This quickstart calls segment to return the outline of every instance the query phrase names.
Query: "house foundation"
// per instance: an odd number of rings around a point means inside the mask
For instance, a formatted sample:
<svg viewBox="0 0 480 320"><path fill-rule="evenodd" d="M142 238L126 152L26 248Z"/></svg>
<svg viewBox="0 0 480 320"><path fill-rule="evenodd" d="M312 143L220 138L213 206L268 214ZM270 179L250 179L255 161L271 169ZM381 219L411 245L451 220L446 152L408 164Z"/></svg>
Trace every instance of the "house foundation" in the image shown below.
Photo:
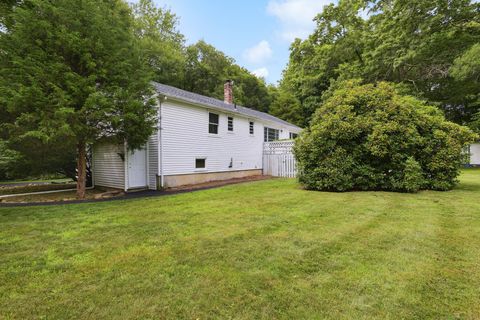
<svg viewBox="0 0 480 320"><path fill-rule="evenodd" d="M228 180L228 179L241 178L252 176L262 175L262 169L254 169L250 170L240 170L236 171L196 173L192 174L170 175L164 176L164 187L169 188L187 185L191 185L215 181ZM160 186L160 177L157 177L158 181L158 185Z"/></svg>

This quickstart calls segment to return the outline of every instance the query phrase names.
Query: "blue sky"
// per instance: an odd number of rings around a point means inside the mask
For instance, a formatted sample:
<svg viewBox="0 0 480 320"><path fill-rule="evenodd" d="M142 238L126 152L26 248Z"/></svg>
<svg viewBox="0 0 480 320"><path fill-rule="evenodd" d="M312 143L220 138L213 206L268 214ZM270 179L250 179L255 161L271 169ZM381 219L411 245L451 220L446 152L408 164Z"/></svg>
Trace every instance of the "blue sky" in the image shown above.
<svg viewBox="0 0 480 320"><path fill-rule="evenodd" d="M202 39L235 59L238 64L263 77L270 83L276 83L281 77L281 73L288 61L290 43L296 37L304 38L314 29L313 16L322 10L323 6L332 1L326 0L229 0L154 0L158 6L169 8L180 17L179 29L186 36L188 45Z"/></svg>

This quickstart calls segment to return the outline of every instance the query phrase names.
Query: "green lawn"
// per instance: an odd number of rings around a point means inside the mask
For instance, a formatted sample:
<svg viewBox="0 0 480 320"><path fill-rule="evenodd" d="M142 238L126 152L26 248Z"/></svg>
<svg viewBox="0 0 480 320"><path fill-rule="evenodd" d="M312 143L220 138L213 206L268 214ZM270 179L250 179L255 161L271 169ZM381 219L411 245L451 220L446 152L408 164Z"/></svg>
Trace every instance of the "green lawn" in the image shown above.
<svg viewBox="0 0 480 320"><path fill-rule="evenodd" d="M480 170L466 170L461 177L461 183L454 191L411 194L375 192L325 193L304 191L292 180L271 180L236 185L187 194L138 200L50 207L0 208L0 318L95 319L151 319L155 318L184 319L261 319L476 319L480 318Z"/></svg>

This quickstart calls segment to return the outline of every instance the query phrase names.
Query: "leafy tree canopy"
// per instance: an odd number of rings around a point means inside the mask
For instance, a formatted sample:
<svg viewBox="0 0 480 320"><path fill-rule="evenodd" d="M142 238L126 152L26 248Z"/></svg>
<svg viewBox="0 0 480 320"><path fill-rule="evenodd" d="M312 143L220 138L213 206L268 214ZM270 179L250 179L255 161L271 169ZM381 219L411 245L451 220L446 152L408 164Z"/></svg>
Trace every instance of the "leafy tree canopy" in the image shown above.
<svg viewBox="0 0 480 320"><path fill-rule="evenodd" d="M0 39L0 60L2 71L0 82L0 113L7 116L2 119L2 127L9 140L9 145L20 145L32 139L47 144L53 141L60 141L64 144L77 147L78 169L78 196L84 197L86 145L105 137L128 142L130 147L137 148L143 145L153 130L154 112L150 98L152 94L150 87L151 74L145 62L141 47L134 33L134 21L129 7L121 0L80 0L27 0L15 8L10 15L14 23Z"/></svg>
<svg viewBox="0 0 480 320"><path fill-rule="evenodd" d="M167 9L156 7L152 0L141 0L132 5L134 18L135 35L140 41L148 62L154 73L154 80L158 82L175 86L180 87L183 83L185 68L185 39L178 29L179 19L174 13Z"/></svg>
<svg viewBox="0 0 480 320"><path fill-rule="evenodd" d="M412 94L442 108L449 119L462 124L469 124L479 111L478 82L470 81L475 75L475 65L466 75L467 65L478 63L476 56L480 39L480 4L467 0L434 0L420 1L400 0L340 0L337 5L328 5L315 19L317 27L313 34L306 40L297 40L292 44L289 63L281 83L281 89L294 95L301 102L301 108L310 117L333 81L362 77L366 83L373 83L377 81L389 81L401 84Z"/></svg>
<svg viewBox="0 0 480 320"><path fill-rule="evenodd" d="M143 103L150 93L148 83L150 79L202 94L223 99L223 84L226 79L234 79L235 102L259 110L267 111L271 103L271 94L264 81L235 64L234 60L202 41L187 47L184 36L178 30L179 18L168 9L157 7L152 0L140 0L129 6L124 0L100 1L5 0L0 3L0 67L2 74L0 81L0 136L11 149L16 151L24 161L11 162L9 177L25 170L24 163L33 165L29 172L39 172L43 170L63 171L75 176L71 169L73 151L79 142L86 144L103 137L115 137L119 140L128 139L130 146L139 146L149 131L148 126L151 121L151 110ZM65 162L53 161L48 153Z"/></svg>
<svg viewBox="0 0 480 320"><path fill-rule="evenodd" d="M270 113L275 116L284 118L288 118L292 123L298 126L303 127L307 125L304 121L305 117L299 101L296 97L288 92L283 91L279 91L274 94L274 99L270 107Z"/></svg>
<svg viewBox="0 0 480 320"><path fill-rule="evenodd" d="M183 89L200 94L217 98L223 100L224 92L224 84L225 80L230 79L234 80L234 103L262 111L268 111L271 103L271 98L267 87L264 81L256 77L247 70L235 64L234 59L226 55L204 41L200 41L195 44L189 46L186 50L187 53L184 84Z"/></svg>

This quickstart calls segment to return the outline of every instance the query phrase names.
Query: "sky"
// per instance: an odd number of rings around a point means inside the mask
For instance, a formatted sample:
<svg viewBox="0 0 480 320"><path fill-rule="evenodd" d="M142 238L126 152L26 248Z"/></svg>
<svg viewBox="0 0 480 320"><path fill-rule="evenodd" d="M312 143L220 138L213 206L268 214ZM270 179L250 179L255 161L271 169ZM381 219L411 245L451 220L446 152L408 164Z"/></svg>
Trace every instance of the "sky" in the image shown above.
<svg viewBox="0 0 480 320"><path fill-rule="evenodd" d="M246 68L258 76L264 77L267 82L275 84L280 80L282 71L286 66L288 62L290 43L297 37L304 39L312 32L315 26L312 20L314 16L322 10L323 6L331 2L330 0L174 0L154 0L158 6L171 9L179 18L179 29L186 37L188 45L203 39L234 59L237 64Z"/></svg>

